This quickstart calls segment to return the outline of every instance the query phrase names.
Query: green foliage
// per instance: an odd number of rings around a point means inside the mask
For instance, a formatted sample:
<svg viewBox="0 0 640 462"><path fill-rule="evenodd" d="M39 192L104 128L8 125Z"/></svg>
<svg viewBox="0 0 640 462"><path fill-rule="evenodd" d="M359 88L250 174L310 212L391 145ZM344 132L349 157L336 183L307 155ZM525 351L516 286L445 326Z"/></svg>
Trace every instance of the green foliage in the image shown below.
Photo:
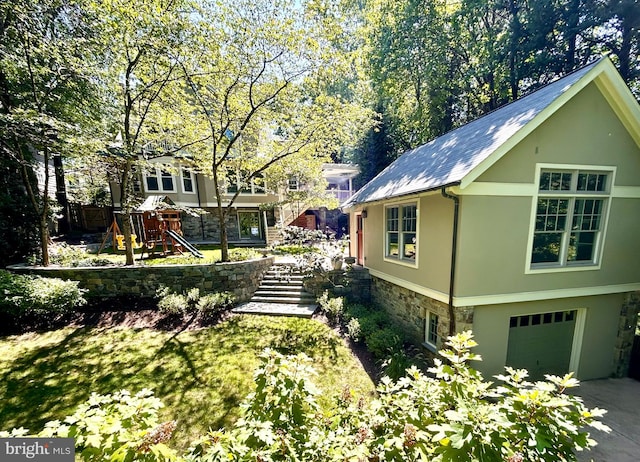
<svg viewBox="0 0 640 462"><path fill-rule="evenodd" d="M365 343L368 349L375 358L381 360L386 358L391 353L402 348L402 341L396 330L391 327L384 327L386 328L379 329L371 333L365 337Z"/></svg>
<svg viewBox="0 0 640 462"><path fill-rule="evenodd" d="M341 322L344 310L345 302L343 297L330 297L328 291L325 291L317 300L321 310L323 311L331 323L336 324Z"/></svg>
<svg viewBox="0 0 640 462"><path fill-rule="evenodd" d="M229 292L215 293L201 295L198 288L191 288L186 292L181 294L175 293L166 287L162 287L156 292L156 296L159 300L158 305L160 312L170 315L179 315L192 313L196 312L205 317L209 317L217 314L233 306L235 302L235 296Z"/></svg>
<svg viewBox="0 0 640 462"><path fill-rule="evenodd" d="M112 266L114 263L110 260L105 258L101 258L93 256L84 250L80 248L63 243L55 246L50 249L50 263L56 265L67 267L81 267L104 266Z"/></svg>
<svg viewBox="0 0 640 462"><path fill-rule="evenodd" d="M250 260L260 258L262 257L262 254L256 250L251 248L234 248L229 250L229 261L235 262L242 261Z"/></svg>
<svg viewBox="0 0 640 462"><path fill-rule="evenodd" d="M53 317L70 311L77 307L84 305L86 301L83 296L86 290L78 288L78 281L67 281L55 278L46 278L38 276L18 275L0 269L0 311L16 318L33 315L44 318Z"/></svg>
<svg viewBox="0 0 640 462"><path fill-rule="evenodd" d="M281 245L277 245L273 247L273 252L277 254L300 255L308 254L309 253L314 252L314 248L308 245L296 244L285 244Z"/></svg>
<svg viewBox="0 0 640 462"><path fill-rule="evenodd" d="M362 340L362 332L360 323L358 318L353 318L348 321L347 326L347 335L353 342L358 342Z"/></svg>
<svg viewBox="0 0 640 462"><path fill-rule="evenodd" d="M93 393L87 402L78 407L75 413L67 417L62 421L49 421L37 436L46 437L74 438L76 446L76 458L87 462L99 460L157 462L178 460L177 453L165 445L170 438L176 426L176 421L160 423L158 417L158 411L163 405L150 390L144 390L134 395L124 390L112 395L100 395ZM0 437L19 436L27 431L14 431L10 432L0 432Z"/></svg>
<svg viewBox="0 0 640 462"><path fill-rule="evenodd" d="M575 451L596 445L586 430L586 426L611 431L598 420L606 411L586 408L579 397L565 392L579 384L569 373L565 377L547 376L547 381L532 383L526 381L527 371L506 368L506 374L495 377L501 382L496 388L469 365L470 361L480 359L470 351L476 345L469 331L449 338L447 344L450 349L441 352L447 363L438 360L430 371L435 377L426 376L414 367L407 370L406 376L396 381L384 378L378 388L378 397L369 403L359 399L346 387L336 399L337 407L333 412L322 415L315 399L317 393L313 384L314 371L306 355L286 356L267 349L261 357L261 364L254 375L255 391L249 395L242 406L242 416L230 430L213 431L196 442L185 459L191 462L244 461L334 461L357 460L402 461L477 461L481 462L529 460L542 461L575 460ZM118 456L110 460L175 460L176 454L164 445L174 428L173 422L158 425L157 410L161 404L146 391L133 397L123 392L112 397L95 395L70 418L46 424L41 436L75 436L81 458L86 460ZM23 435L27 431L19 429L0 436Z"/></svg>

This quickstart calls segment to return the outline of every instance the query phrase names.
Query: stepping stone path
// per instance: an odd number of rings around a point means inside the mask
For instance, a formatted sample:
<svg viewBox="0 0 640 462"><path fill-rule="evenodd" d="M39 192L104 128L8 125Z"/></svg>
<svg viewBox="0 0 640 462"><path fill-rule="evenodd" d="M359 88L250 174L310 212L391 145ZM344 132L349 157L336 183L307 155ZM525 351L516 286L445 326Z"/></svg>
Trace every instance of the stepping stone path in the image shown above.
<svg viewBox="0 0 640 462"><path fill-rule="evenodd" d="M235 313L305 317L310 318L318 307L315 296L304 289L301 275L296 266L288 263L280 263L276 262L265 275L258 289L250 301L239 306L232 310Z"/></svg>

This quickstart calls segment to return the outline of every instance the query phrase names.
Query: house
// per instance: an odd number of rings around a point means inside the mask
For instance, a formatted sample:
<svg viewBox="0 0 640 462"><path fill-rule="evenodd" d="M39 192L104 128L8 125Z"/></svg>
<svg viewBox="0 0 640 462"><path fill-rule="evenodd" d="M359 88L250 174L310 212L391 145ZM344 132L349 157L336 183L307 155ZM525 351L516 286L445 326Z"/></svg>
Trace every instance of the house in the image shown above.
<svg viewBox="0 0 640 462"><path fill-rule="evenodd" d="M286 184L278 185L269 184L269 178L258 178L250 182L244 181L240 174L231 176L238 181L229 181L226 185L226 193L221 202L226 207L235 193L240 190L227 219L227 230L230 243L240 244L263 245L276 241L283 226L294 224L299 226L325 230L326 227L333 227L339 221L348 227L348 220L343 213L327 213L326 208L309 207L305 200L292 201L286 199L286 192L305 190L305 185L292 178ZM193 171L173 157L158 157L153 160L150 166L136 176L134 183L134 193L144 199L154 195L165 195L177 206L183 208L188 207L208 212L200 215L182 213L182 230L187 240L214 242L221 242L216 210L217 204L213 179ZM327 183L327 193L342 201L353 194L352 180L359 172L357 166L345 164L323 164L323 176ZM120 208L120 185L114 182L110 186L114 207Z"/></svg>
<svg viewBox="0 0 640 462"><path fill-rule="evenodd" d="M487 376L503 372L505 365L528 369L535 379L546 373L562 374L573 370L581 380L626 375L640 301L640 107L608 58L604 58L474 121L407 152L345 202L342 207L351 212L351 252L371 272L373 300L390 310L412 339L431 351L441 348L448 334L472 328L482 360L477 368Z"/></svg>

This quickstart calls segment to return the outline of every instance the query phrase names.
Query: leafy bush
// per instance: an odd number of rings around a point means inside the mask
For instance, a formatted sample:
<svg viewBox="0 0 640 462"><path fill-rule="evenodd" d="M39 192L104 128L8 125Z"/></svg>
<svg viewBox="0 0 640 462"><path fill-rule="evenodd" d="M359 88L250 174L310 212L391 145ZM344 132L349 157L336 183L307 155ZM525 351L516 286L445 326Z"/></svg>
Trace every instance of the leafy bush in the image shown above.
<svg viewBox="0 0 640 462"><path fill-rule="evenodd" d="M282 245L276 245L273 249L274 253L282 254L295 255L301 255L309 253L314 252L314 248L308 245L294 244L286 244Z"/></svg>
<svg viewBox="0 0 640 462"><path fill-rule="evenodd" d="M314 371L305 355L285 356L268 349L261 357L261 365L255 375L255 392L249 395L242 406L242 415L232 429L213 431L196 442L188 455L180 457L165 445L175 427L175 422L158 423L157 412L161 405L147 390L133 396L125 392L110 396L94 395L71 416L61 421L48 422L39 436L75 438L79 456L84 460L219 462L226 461L426 461L553 461L576 460L575 451L590 448L596 444L589 436L585 426L611 431L598 420L607 411L586 408L580 397L564 392L579 384L569 373L563 377L546 375L546 381L526 382L527 372L506 367L505 375L495 376L502 383L495 388L468 364L477 358L470 350L476 345L469 331L448 339L449 350L439 351L448 363L438 360L430 371L435 377L426 376L416 368L410 368L398 382L385 377L378 388L378 397L369 403L355 397L348 388L336 399L337 409L321 416L315 398L317 392L313 384ZM11 432L0 432L0 437L25 436L26 430L18 429Z"/></svg>
<svg viewBox="0 0 640 462"><path fill-rule="evenodd" d="M326 239L326 234L319 230L311 230L296 226L288 226L282 229L283 241L287 244L299 245L306 244L312 244Z"/></svg>
<svg viewBox="0 0 640 462"><path fill-rule="evenodd" d="M103 258L95 257L90 254L81 248L70 246L64 243L51 247L49 256L51 264L67 267L81 267L104 266L113 266L114 264L111 260Z"/></svg>
<svg viewBox="0 0 640 462"><path fill-rule="evenodd" d="M356 342L360 342L362 339L362 332L359 320L356 318L351 318L347 324L347 335L352 341Z"/></svg>
<svg viewBox="0 0 640 462"><path fill-rule="evenodd" d="M234 262L250 260L260 258L262 257L262 254L254 249L250 248L235 248L229 250L229 257L230 261Z"/></svg>
<svg viewBox="0 0 640 462"><path fill-rule="evenodd" d="M186 313L190 310L190 304L188 299L186 295L182 294L171 293L164 296L159 300L158 305L160 312L171 315L176 315Z"/></svg>
<svg viewBox="0 0 640 462"><path fill-rule="evenodd" d="M235 298L233 294L226 292L214 293L205 295L199 298L197 305L198 311L204 316L211 316L221 312L232 306L235 302Z"/></svg>
<svg viewBox="0 0 640 462"><path fill-rule="evenodd" d="M344 298L340 297L331 298L326 290L317 300L321 310L325 313L330 322L335 323L339 322L342 318L343 310L344 312Z"/></svg>
<svg viewBox="0 0 640 462"><path fill-rule="evenodd" d="M82 296L87 290L78 288L78 282L37 276L14 274L0 269L0 310L14 317L19 317L27 315L45 316L54 316L65 313L85 304L87 300Z"/></svg>
<svg viewBox="0 0 640 462"><path fill-rule="evenodd" d="M383 360L389 356L392 353L402 348L402 341L397 331L391 327L384 327L386 328L379 329L366 336L364 340L368 350L377 359Z"/></svg>
<svg viewBox="0 0 640 462"><path fill-rule="evenodd" d="M73 415L67 417L62 421L52 421L47 423L42 431L36 436L47 437L74 438L76 446L76 458L87 461L109 460L155 462L178 460L177 453L165 445L170 438L176 426L176 421L160 423L158 417L158 410L163 406L159 399L154 397L150 390L143 390L132 396L128 391L122 391L112 395L98 395L93 393L87 402L79 407ZM11 432L0 432L0 437L14 437L25 436L26 431L15 430Z"/></svg>
<svg viewBox="0 0 640 462"><path fill-rule="evenodd" d="M214 315L232 306L235 301L235 296L228 292L206 294L201 296L198 288L193 288L182 294L173 293L168 287L162 287L156 293L156 297L159 298L158 307L161 312L171 315L178 315L197 312L205 317Z"/></svg>

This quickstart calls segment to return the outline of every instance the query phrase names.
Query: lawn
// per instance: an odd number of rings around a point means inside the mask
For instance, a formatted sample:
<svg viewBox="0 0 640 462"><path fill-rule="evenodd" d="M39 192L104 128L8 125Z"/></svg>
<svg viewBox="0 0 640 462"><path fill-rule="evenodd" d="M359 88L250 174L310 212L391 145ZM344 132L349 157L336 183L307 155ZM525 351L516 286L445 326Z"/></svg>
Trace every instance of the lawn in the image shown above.
<svg viewBox="0 0 640 462"><path fill-rule="evenodd" d="M66 328L49 332L0 338L0 431L22 426L35 432L40 430L46 421L61 418L69 414L93 392L104 394L124 389L134 392L144 388L151 388L167 407L161 413L165 420L178 420L178 426L174 438L177 447L184 448L210 428L215 429L232 424L238 418L238 405L253 388L252 375L258 363L258 354L268 347L290 355L302 351L311 357L318 374L316 383L322 392L319 401L325 410L333 405L332 401L346 384L362 395L372 395L374 388L372 381L339 337L329 328L316 320L249 316L236 316L211 328L176 333L149 329L111 328Z"/></svg>

